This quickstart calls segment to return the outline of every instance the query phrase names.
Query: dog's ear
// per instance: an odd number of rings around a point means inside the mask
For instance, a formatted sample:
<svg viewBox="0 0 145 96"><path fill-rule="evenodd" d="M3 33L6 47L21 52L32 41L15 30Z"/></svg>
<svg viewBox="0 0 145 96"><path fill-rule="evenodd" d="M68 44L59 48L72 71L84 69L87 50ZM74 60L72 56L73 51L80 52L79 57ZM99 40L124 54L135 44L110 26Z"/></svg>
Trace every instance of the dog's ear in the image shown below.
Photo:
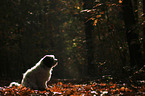
<svg viewBox="0 0 145 96"><path fill-rule="evenodd" d="M45 65L50 68L54 65L54 58L52 57L45 57L42 61L44 65Z"/></svg>

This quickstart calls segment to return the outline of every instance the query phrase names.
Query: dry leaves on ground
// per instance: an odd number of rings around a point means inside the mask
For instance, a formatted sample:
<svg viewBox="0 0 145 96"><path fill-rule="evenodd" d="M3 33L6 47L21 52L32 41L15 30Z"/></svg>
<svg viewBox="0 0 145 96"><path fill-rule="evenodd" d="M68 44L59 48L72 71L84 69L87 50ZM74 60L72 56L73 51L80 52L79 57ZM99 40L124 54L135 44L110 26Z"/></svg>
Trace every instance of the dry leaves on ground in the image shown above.
<svg viewBox="0 0 145 96"><path fill-rule="evenodd" d="M65 83L57 81L59 82L51 84L50 84L48 88L47 89L43 91L35 90L31 90L28 88L19 86L19 87L14 86L12 87L0 87L0 95L11 96L108 96L112 95L119 96L127 95L128 96L132 96L136 95L145 96L145 81L141 81L144 83L140 86L134 86L135 89L137 89L136 91L132 88L127 86L125 83L119 84L111 82L105 83L100 82L100 83L93 81L92 81L87 84L86 84L82 82L82 84L78 83L80 84Z"/></svg>

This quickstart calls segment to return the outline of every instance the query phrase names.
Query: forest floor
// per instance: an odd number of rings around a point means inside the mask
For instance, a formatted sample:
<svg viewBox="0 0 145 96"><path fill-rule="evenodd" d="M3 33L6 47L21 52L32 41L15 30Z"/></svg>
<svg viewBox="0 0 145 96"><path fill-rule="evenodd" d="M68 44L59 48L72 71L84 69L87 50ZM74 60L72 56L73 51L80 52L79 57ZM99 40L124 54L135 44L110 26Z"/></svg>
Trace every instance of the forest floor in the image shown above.
<svg viewBox="0 0 145 96"><path fill-rule="evenodd" d="M21 89L21 86L15 87L17 86L10 87L6 86L2 87L0 87L0 96L113 96L145 96L145 80L143 80L137 81L137 85L133 84L127 85L129 84L119 81L120 82L115 82L111 77L103 78L105 79L87 80L83 79L79 80L69 79L59 79L51 80L48 85L49 85L47 89L43 91L35 90L30 90L29 88L23 87Z"/></svg>

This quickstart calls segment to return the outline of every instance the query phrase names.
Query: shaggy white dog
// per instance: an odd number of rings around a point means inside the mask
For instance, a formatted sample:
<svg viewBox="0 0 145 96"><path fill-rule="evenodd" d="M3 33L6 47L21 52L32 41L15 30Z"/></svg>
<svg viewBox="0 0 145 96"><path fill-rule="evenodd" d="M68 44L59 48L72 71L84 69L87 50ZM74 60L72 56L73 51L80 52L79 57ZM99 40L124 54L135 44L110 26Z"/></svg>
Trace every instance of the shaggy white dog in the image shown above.
<svg viewBox="0 0 145 96"><path fill-rule="evenodd" d="M23 86L28 87L32 89L34 89L43 90L47 88L47 82L50 80L52 72L52 68L56 66L57 64L57 58L56 60L54 55L45 55L35 66L30 69L29 69L23 74L23 78L21 83L22 85Z"/></svg>
<svg viewBox="0 0 145 96"><path fill-rule="evenodd" d="M52 68L56 66L58 62L57 61L57 60L54 55L45 55L37 64L30 69L29 69L23 74L23 78L21 83L22 85L23 86L31 88L29 89L41 90L45 90L47 87L47 82L50 80L52 72ZM15 83L13 82L12 82L13 84ZM12 85L11 83L10 85Z"/></svg>

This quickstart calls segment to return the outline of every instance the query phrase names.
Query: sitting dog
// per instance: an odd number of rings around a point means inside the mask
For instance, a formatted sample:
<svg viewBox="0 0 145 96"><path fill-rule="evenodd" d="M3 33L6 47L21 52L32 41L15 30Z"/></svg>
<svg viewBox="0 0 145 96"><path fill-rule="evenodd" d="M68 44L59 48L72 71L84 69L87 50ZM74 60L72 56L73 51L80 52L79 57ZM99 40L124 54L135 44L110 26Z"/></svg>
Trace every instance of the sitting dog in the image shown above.
<svg viewBox="0 0 145 96"><path fill-rule="evenodd" d="M22 85L23 86L31 88L29 89L34 89L43 90L47 88L47 82L50 80L52 72L52 68L56 66L57 64L57 58L56 60L54 55L45 55L35 66L30 69L29 69L23 74L23 78L21 83Z"/></svg>
<svg viewBox="0 0 145 96"><path fill-rule="evenodd" d="M54 55L46 55L37 63L36 64L36 65L32 67L33 68L27 70L23 75L23 80L22 78L21 85L23 86L31 88L29 89L40 90L45 90L47 87L47 82L50 80L52 72L53 67L55 67L58 63L58 62ZM10 85L12 85L11 83Z"/></svg>

